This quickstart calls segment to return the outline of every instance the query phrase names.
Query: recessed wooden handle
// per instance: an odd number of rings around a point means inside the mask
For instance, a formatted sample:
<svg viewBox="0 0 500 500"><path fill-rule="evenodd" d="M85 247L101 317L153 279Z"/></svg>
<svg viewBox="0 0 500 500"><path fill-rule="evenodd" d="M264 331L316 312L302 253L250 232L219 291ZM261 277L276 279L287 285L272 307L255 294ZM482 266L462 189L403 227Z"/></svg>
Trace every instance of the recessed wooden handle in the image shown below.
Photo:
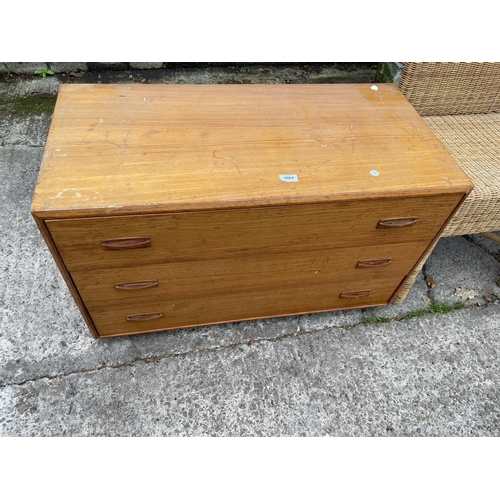
<svg viewBox="0 0 500 500"><path fill-rule="evenodd" d="M388 266L392 261L393 260L386 258L388 259L379 259L369 260L359 261L356 267L358 268L362 268L381 267Z"/></svg>
<svg viewBox="0 0 500 500"><path fill-rule="evenodd" d="M129 321L144 321L151 320L163 317L163 313L161 312L152 312L154 313L149 313L135 314L126 316L126 320Z"/></svg>
<svg viewBox="0 0 500 500"><path fill-rule="evenodd" d="M340 294L340 298L361 298L370 295L371 291L372 290L361 290L359 291L351 291L343 292Z"/></svg>
<svg viewBox="0 0 500 500"><path fill-rule="evenodd" d="M124 282L116 283L114 288L121 290L130 290L143 289L150 288L159 286L157 280L144 280L146 281Z"/></svg>
<svg viewBox="0 0 500 500"><path fill-rule="evenodd" d="M104 250L120 250L141 248L150 247L151 245L151 239L148 237L128 237L124 238L118 238L103 240L101 240L101 245Z"/></svg>
<svg viewBox="0 0 500 500"><path fill-rule="evenodd" d="M400 228L414 226L417 222L418 218L414 217L405 217L403 218L397 218L383 219L378 222L377 228L388 228L386 229L395 228Z"/></svg>

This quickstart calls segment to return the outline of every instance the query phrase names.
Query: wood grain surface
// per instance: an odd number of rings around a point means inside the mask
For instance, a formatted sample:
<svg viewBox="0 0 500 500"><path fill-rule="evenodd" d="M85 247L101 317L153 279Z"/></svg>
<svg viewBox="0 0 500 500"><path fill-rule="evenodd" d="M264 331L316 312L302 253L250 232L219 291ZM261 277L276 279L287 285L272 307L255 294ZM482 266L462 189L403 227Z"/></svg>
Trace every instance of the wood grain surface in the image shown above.
<svg viewBox="0 0 500 500"><path fill-rule="evenodd" d="M99 306L89 308L89 312L97 327L101 336L130 334L207 324L286 315L359 307L365 307L387 304L394 290L394 286L383 288L384 278L372 280L370 296L356 298L340 298L341 293L366 289L366 282L326 283L311 286L301 285L294 287L262 289L257 293L253 291L235 291L230 293L191 298L185 298L173 301L160 300L152 301L125 301L115 306ZM153 314L162 313L163 317L146 321L133 322L126 319L130 315Z"/></svg>
<svg viewBox="0 0 500 500"><path fill-rule="evenodd" d="M394 84L324 85L121 85L61 85L31 207L32 213L94 337L123 335L213 323L387 304L473 186L470 181Z"/></svg>
<svg viewBox="0 0 500 500"><path fill-rule="evenodd" d="M78 271L70 273L88 307L113 305L160 299L170 301L185 298L201 298L205 295L215 295L235 292L267 289L354 281L358 282L362 280L369 284L375 279L384 279L383 287L391 286L396 287L410 271L427 247L427 242L414 242L403 244L295 252L280 254L273 253L243 257L181 262L125 268ZM139 281L147 281L157 282L157 287L117 289L116 283ZM359 260L385 258L391 261L390 265L382 267L358 267ZM275 300L279 303L278 295Z"/></svg>
<svg viewBox="0 0 500 500"><path fill-rule="evenodd" d="M198 260L249 255L260 255L320 249L392 244L411 241L431 241L463 196L454 194L421 198L387 199L310 205L292 205L283 207L195 212L162 215L56 220L47 220L47 226L69 270L99 269L111 267L124 267L185 260ZM101 240L111 238L121 238L147 235L151 240L151 247L116 251L104 251L101 246ZM418 216L418 222L410 227L377 229L380 219L404 215Z"/></svg>
<svg viewBox="0 0 500 500"><path fill-rule="evenodd" d="M67 286L76 304L80 311L85 322L86 323L93 338L99 338L99 333L96 328L84 302L66 267L64 262L59 253L57 247L52 238L43 220L35 216L33 217L41 234Z"/></svg>
<svg viewBox="0 0 500 500"><path fill-rule="evenodd" d="M369 84L323 85L61 85L31 210L41 218L168 212L323 202L336 200L471 191L472 184L426 124L393 84L381 84L374 91ZM299 182L281 182L279 175L295 174Z"/></svg>

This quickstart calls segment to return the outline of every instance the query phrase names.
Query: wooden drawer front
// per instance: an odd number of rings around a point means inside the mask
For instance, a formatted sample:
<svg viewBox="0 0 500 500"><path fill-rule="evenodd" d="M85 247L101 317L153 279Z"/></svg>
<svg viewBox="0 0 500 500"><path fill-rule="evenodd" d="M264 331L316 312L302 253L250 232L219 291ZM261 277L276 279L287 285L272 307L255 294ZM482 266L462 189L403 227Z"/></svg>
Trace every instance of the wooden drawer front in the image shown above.
<svg viewBox="0 0 500 500"><path fill-rule="evenodd" d="M427 247L427 243L415 242L394 245L297 252L282 254L272 254L199 261L188 261L127 268L117 268L87 271L73 271L71 275L84 301L89 308L106 305L131 304L139 300L149 301L160 300L174 301L181 298L191 298L245 291L253 291L275 288L362 280L369 283L374 279L386 279L386 285L395 288L410 271Z"/></svg>
<svg viewBox="0 0 500 500"><path fill-rule="evenodd" d="M133 267L139 264L223 258L227 257L271 254L322 249L394 244L406 241L424 241L429 243L443 225L462 196L458 195L442 195L438 197L388 199L265 208L180 213L176 214L59 220L47 220L46 224L69 271L115 267ZM102 242L124 238L136 238L144 243L143 247L117 250L104 249ZM380 220L415 217L418 221L409 227L378 228Z"/></svg>
<svg viewBox="0 0 500 500"><path fill-rule="evenodd" d="M191 326L268 317L379 305L386 305L394 291L395 286L387 286L386 279L375 279L368 283L365 281L333 284L325 283L314 285L283 288L263 289L255 291L236 291L232 293L174 300L134 301L114 306L100 306L89 308L89 312L101 336L129 334ZM369 295L359 298L340 298L341 293L370 290ZM154 317L160 315L160 317L139 321L128 320L125 318Z"/></svg>

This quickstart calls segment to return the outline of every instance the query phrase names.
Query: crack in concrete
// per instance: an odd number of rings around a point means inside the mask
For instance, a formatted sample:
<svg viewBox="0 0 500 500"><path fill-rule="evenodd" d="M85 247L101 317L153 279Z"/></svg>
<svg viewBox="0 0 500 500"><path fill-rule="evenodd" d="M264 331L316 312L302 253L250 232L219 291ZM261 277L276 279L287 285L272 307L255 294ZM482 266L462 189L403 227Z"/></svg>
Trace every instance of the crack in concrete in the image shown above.
<svg viewBox="0 0 500 500"><path fill-rule="evenodd" d="M310 330L304 330L298 325L299 329L298 332L281 335L275 337L267 338L251 339L247 341L212 347L210 348L196 348L188 351L176 353L169 353L161 355L155 355L142 358L137 358L130 361L112 365L102 364L92 368L83 369L54 375L47 375L26 380L19 382L13 382L0 384L0 389L8 387L21 387L31 382L36 382L42 380L53 380L77 374L91 373L105 369L117 369L125 367L131 367L140 362L148 363L158 363L164 359L173 358L185 357L191 354L215 352L225 349L233 349L247 345L248 346L258 343L269 342L276 342L282 340L299 337L320 332L336 329L345 330L349 330L358 326L365 326L362 321L351 325L335 326ZM474 304L470 305L465 309L471 309L479 307L486 308L495 305L495 303L488 303L481 306ZM389 322L406 320L407 318L394 316ZM435 314L428 311L423 315ZM450 311L442 314L448 314L454 311Z"/></svg>
<svg viewBox="0 0 500 500"><path fill-rule="evenodd" d="M23 144L20 142L13 142L11 143L1 143L0 145L0 149L11 150L24 150L41 149L43 152L44 146L45 145L29 145Z"/></svg>
<svg viewBox="0 0 500 500"><path fill-rule="evenodd" d="M262 342L275 342L284 339L305 335L309 333L315 333L315 331L298 331L298 332L270 338L250 339L249 341L224 345L208 348L192 349L188 351L176 353L169 353L161 355L155 355L142 358L136 358L130 361L113 365L101 364L96 367L78 370L71 372L62 373L55 375L47 375L26 380L19 382L13 382L0 384L0 389L12 386L23 386L28 383L43 380L52 380L69 376L81 373L89 373L106 369L116 369L128 366L131 367L139 362L152 363L156 363L164 359L171 358L185 357L191 354L197 353L214 352L224 349L232 349L246 345L251 345Z"/></svg>
<svg viewBox="0 0 500 500"><path fill-rule="evenodd" d="M8 142L4 143L0 143L0 148L11 149L34 149L38 148L39 149L43 149L44 145L30 145L24 144L21 142Z"/></svg>

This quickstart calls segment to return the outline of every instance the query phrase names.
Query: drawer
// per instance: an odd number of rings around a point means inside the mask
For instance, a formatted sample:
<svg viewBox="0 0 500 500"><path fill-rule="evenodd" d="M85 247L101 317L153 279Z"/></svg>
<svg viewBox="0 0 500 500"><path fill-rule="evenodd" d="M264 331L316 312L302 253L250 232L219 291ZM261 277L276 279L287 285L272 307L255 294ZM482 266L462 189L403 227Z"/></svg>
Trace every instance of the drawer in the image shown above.
<svg viewBox="0 0 500 500"><path fill-rule="evenodd" d="M128 268L115 268L72 272L71 276L88 308L125 303L131 303L142 300L160 300L173 301L183 298L191 298L273 288L364 280L368 283L375 279L385 279L394 289L410 271L427 247L426 242L413 242L392 245L334 249L259 255L208 260L175 262Z"/></svg>
<svg viewBox="0 0 500 500"><path fill-rule="evenodd" d="M119 335L171 329L185 327L268 317L382 305L387 304L395 289L395 283L388 284L386 279L378 278L368 283L364 281L357 281L346 283L323 283L315 285L306 285L249 291L237 291L230 293L203 296L176 300L132 301L113 306L98 306L89 308L89 312L101 336ZM357 291L361 292L371 290L368 296L340 298L342 293ZM134 319L144 319L139 321L127 320L127 317Z"/></svg>
<svg viewBox="0 0 500 500"><path fill-rule="evenodd" d="M386 245L413 241L430 242L440 229L463 196L454 194L416 198L390 198L374 200L284 206L280 207L178 213L172 214L52 220L46 220L47 227L66 266L69 271L112 268L180 261L207 260L239 256L274 254L323 249L355 247L370 245ZM405 228L390 224L383 228L379 227L380 220L414 218L417 222Z"/></svg>

